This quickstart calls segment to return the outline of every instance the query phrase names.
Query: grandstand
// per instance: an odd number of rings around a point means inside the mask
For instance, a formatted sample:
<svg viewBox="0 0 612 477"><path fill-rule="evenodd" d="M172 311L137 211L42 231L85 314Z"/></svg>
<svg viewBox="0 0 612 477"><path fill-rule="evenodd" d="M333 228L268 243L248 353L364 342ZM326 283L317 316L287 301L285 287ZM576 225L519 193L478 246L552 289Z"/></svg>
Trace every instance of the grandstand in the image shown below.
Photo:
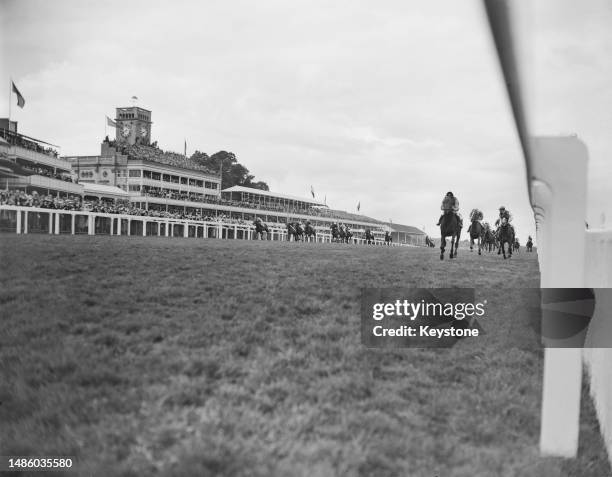
<svg viewBox="0 0 612 477"><path fill-rule="evenodd" d="M57 197L81 197L84 189L74 181L70 163L59 156L56 146L45 141L18 133L18 123L4 118L0 122L0 179L5 190L18 190L24 193Z"/></svg>
<svg viewBox="0 0 612 477"><path fill-rule="evenodd" d="M0 122L0 179L4 181L5 190L0 200L2 205L181 219L223 221L232 224L249 224L257 217L279 230L290 222L308 222L320 232L328 232L334 222L341 223L350 228L356 238L364 238L366 229L370 229L378 240L382 240L386 232L391 232L396 243L420 245L424 242L424 234L413 227L403 226L401 230L395 225L362 215L329 208L325 203L313 199L240 186L233 186L221 191L221 177L218 171L213 171L183 154L161 150L156 142L151 142L151 111L135 106L116 109L116 137L112 141L108 136L102 141L99 155L59 157L57 146L17 133L17 123Z"/></svg>
<svg viewBox="0 0 612 477"><path fill-rule="evenodd" d="M112 141L107 136L102 143L100 155L94 156L77 156L67 157L80 183L90 183L118 187L129 194L129 201L139 208L195 214L198 210L202 213L201 203L215 201L220 197L221 179L217 171L212 171L182 154L163 150L157 146L157 142L151 143L151 111L135 106L133 107L116 108L116 137ZM113 199L109 196L100 199Z"/></svg>
<svg viewBox="0 0 612 477"><path fill-rule="evenodd" d="M391 233L392 241L398 243L421 245L425 245L425 232L415 227L406 225L398 224L390 222L386 222L385 225L391 229Z"/></svg>

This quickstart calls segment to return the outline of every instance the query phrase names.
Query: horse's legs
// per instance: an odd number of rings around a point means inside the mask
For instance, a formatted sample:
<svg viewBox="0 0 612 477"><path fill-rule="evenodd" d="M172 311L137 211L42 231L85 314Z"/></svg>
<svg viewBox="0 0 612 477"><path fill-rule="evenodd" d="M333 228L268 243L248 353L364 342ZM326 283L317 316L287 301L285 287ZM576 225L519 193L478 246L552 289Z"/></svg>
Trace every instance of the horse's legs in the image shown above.
<svg viewBox="0 0 612 477"><path fill-rule="evenodd" d="M440 255L440 259L442 260L444 259L444 255L446 243L446 239L445 237L441 237L441 242L440 248L441 252Z"/></svg>
<svg viewBox="0 0 612 477"><path fill-rule="evenodd" d="M474 251L473 250L474 240L471 236L470 238L470 252Z"/></svg>

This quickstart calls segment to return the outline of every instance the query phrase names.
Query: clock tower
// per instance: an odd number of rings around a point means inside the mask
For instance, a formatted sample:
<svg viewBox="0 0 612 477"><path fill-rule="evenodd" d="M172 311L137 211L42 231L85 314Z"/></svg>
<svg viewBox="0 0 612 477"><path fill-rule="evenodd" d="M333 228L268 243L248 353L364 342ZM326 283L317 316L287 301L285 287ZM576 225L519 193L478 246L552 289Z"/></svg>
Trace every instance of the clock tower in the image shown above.
<svg viewBox="0 0 612 477"><path fill-rule="evenodd" d="M116 139L118 143L139 144L149 145L151 142L151 111L136 106L116 108Z"/></svg>

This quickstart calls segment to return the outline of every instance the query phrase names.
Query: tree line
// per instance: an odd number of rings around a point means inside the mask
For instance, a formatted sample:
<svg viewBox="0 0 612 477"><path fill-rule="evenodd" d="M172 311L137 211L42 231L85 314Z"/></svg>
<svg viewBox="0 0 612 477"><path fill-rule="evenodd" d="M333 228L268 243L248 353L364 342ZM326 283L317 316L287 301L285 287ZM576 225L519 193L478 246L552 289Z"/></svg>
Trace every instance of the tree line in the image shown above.
<svg viewBox="0 0 612 477"><path fill-rule="evenodd" d="M193 161L207 168L212 171L218 171L222 166L222 185L223 189L237 185L257 189L268 191L269 187L264 181L255 181L255 176L251 174L245 166L239 163L234 153L225 151L220 151L210 156L207 153L196 150L191 157Z"/></svg>

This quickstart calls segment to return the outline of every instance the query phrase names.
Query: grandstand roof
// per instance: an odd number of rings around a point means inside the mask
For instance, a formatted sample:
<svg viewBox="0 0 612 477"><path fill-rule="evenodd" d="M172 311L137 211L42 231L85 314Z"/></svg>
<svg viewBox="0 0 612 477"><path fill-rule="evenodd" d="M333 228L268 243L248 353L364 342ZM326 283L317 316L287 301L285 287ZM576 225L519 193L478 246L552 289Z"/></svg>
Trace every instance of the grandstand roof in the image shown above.
<svg viewBox="0 0 612 477"><path fill-rule="evenodd" d="M119 187L101 184L91 183L83 183L85 195L102 195L110 197L127 197L130 195Z"/></svg>
<svg viewBox="0 0 612 477"><path fill-rule="evenodd" d="M276 193L259 189L252 188L241 186L234 186L222 190L222 192L243 192L276 198L299 201L315 205L322 206L327 206L325 204L319 201L313 199L295 196L287 194Z"/></svg>
<svg viewBox="0 0 612 477"><path fill-rule="evenodd" d="M386 226L387 225L394 230L393 231L411 234L422 235L427 235L423 231L415 227L406 225L398 224L390 222L385 222Z"/></svg>

